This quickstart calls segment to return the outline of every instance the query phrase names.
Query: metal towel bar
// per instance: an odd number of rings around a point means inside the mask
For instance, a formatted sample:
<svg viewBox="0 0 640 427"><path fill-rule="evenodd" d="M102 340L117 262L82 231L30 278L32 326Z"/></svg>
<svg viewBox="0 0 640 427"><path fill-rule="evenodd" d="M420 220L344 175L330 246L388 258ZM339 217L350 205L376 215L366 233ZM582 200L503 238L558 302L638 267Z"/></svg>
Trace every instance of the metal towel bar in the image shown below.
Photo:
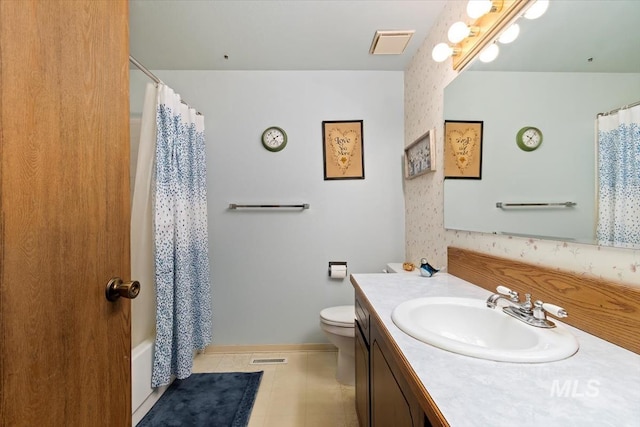
<svg viewBox="0 0 640 427"><path fill-rule="evenodd" d="M577 205L577 203L573 202L548 203L512 203L496 202L496 208L500 208L502 209L512 207L573 207Z"/></svg>
<svg viewBox="0 0 640 427"><path fill-rule="evenodd" d="M309 209L310 205L308 204L293 204L289 205L271 204L239 204L231 203L229 205L229 209L248 208L260 209L265 208L292 208Z"/></svg>

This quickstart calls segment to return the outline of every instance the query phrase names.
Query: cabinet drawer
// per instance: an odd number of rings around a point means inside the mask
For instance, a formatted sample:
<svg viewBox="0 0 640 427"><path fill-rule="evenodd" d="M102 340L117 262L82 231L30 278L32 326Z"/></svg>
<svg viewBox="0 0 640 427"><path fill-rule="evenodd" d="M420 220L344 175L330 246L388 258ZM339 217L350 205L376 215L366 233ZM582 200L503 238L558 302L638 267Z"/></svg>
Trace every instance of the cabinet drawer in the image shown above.
<svg viewBox="0 0 640 427"><path fill-rule="evenodd" d="M370 333L370 326L369 313L363 305L356 295L355 304L356 320L362 332L363 337L367 346L369 345Z"/></svg>

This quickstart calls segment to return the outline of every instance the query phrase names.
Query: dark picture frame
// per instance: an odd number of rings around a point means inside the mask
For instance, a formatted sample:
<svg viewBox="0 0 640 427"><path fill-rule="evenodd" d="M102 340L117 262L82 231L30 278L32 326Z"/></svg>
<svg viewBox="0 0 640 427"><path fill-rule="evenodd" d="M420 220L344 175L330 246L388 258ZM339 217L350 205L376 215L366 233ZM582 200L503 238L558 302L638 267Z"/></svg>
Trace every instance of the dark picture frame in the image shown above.
<svg viewBox="0 0 640 427"><path fill-rule="evenodd" d="M322 121L323 149L324 180L364 179L363 125L363 120L347 120L343 121Z"/></svg>
<svg viewBox="0 0 640 427"><path fill-rule="evenodd" d="M444 126L444 179L481 179L482 173L482 153L483 121L446 120Z"/></svg>

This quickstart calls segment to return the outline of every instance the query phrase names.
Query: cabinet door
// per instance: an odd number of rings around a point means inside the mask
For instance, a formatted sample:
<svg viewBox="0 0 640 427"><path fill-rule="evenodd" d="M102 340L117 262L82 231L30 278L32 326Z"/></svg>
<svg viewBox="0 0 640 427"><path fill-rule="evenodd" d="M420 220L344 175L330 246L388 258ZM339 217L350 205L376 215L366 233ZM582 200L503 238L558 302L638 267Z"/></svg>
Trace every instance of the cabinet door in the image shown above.
<svg viewBox="0 0 640 427"><path fill-rule="evenodd" d="M356 328L355 353L355 358L356 382L355 386L356 400L356 410L360 427L369 427L369 351L364 340L359 325Z"/></svg>
<svg viewBox="0 0 640 427"><path fill-rule="evenodd" d="M397 427L414 427L414 422L410 404L407 397L394 375L381 349L377 340L374 340L371 347L371 384L372 426L386 427L390 426Z"/></svg>

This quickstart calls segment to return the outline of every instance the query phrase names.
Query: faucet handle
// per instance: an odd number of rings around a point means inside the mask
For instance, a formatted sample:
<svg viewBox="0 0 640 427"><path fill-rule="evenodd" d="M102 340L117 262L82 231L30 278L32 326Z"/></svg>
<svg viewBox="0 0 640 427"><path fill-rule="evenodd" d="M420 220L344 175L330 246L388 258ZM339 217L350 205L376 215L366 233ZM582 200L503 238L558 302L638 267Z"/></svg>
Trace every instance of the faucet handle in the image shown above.
<svg viewBox="0 0 640 427"><path fill-rule="evenodd" d="M542 304L541 308L554 316L559 318L563 318L568 316L568 314L565 309L556 305L548 303L542 303Z"/></svg>
<svg viewBox="0 0 640 427"><path fill-rule="evenodd" d="M497 292L503 295L509 296L509 298L513 301L517 302L519 297L518 293L504 286L500 285L496 287Z"/></svg>

